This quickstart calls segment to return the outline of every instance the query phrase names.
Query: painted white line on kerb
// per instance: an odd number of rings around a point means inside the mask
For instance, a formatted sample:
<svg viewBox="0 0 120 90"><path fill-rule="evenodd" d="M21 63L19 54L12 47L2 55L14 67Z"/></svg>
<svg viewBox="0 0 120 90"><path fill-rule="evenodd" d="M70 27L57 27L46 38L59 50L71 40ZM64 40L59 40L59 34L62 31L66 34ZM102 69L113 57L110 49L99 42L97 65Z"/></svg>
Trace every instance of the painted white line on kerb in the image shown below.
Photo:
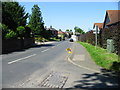
<svg viewBox="0 0 120 90"><path fill-rule="evenodd" d="M40 51L43 52L48 51L50 49L45 49L47 50Z"/></svg>
<svg viewBox="0 0 120 90"><path fill-rule="evenodd" d="M31 57L37 55L35 54L22 58L9 62L7 63L10 64L23 60Z"/></svg>

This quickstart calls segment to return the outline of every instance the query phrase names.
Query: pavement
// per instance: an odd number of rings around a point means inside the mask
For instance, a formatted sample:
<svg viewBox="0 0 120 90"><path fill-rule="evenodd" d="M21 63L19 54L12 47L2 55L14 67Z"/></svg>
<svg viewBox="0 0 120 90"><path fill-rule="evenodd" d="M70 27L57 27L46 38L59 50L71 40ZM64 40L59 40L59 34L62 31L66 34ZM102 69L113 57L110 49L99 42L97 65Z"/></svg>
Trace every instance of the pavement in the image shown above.
<svg viewBox="0 0 120 90"><path fill-rule="evenodd" d="M113 71L107 70L97 65L91 57L90 55L85 48L86 47L84 47L80 44L75 42L72 47L72 54L69 55L68 60L69 62L78 67L81 68L88 70L95 73L91 74L83 74L85 79L86 80L80 80L77 82L82 82L86 85L79 84L74 86L74 87L79 88L118 88L120 84L119 79L118 81L119 77L119 74ZM88 77L90 79L90 77L95 79L88 80L87 81ZM93 83L93 85L92 85L89 83Z"/></svg>
<svg viewBox="0 0 120 90"><path fill-rule="evenodd" d="M96 65L92 60L86 49L79 44L75 42L69 42L67 39L66 41L54 42L47 42L47 44L38 44L38 45L28 49L20 51L13 52L8 54L3 54L2 57L2 87L5 88L70 88L72 89L77 88L81 89L88 88L114 88L118 86L117 78L114 76L114 72L112 75L107 71ZM65 50L68 48L72 48L72 53L69 53Z"/></svg>
<svg viewBox="0 0 120 90"><path fill-rule="evenodd" d="M40 45L47 44L51 44L57 42L55 41L50 41L46 42L35 42L35 44Z"/></svg>
<svg viewBox="0 0 120 90"><path fill-rule="evenodd" d="M74 43L72 48L72 52L74 52L69 56L68 60L75 65L81 68L87 69L91 71L94 71L99 73L101 69L101 67L95 64L95 63L92 59L88 52L87 51L83 46L78 43Z"/></svg>

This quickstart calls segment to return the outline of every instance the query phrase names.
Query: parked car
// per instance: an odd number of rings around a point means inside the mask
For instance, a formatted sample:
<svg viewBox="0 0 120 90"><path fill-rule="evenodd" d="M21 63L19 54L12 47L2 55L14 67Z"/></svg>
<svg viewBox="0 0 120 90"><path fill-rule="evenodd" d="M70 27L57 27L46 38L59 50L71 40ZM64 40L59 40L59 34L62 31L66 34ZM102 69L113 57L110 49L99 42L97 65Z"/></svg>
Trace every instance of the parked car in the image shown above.
<svg viewBox="0 0 120 90"><path fill-rule="evenodd" d="M72 38L68 41L73 42L74 40Z"/></svg>

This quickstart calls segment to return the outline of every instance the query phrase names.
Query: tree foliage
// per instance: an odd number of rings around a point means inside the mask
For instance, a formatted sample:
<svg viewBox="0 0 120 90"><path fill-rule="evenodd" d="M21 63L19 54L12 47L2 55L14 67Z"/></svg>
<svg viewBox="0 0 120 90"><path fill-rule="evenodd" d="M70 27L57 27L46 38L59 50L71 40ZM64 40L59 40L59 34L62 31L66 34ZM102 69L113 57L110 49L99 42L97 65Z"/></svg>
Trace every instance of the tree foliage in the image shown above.
<svg viewBox="0 0 120 90"><path fill-rule="evenodd" d="M9 29L8 32L7 34L6 32L5 39L13 38L17 36L17 33Z"/></svg>
<svg viewBox="0 0 120 90"><path fill-rule="evenodd" d="M17 35L17 33L10 29L7 28L9 27L4 24L0 24L0 28L2 29L2 38L4 39L15 38Z"/></svg>
<svg viewBox="0 0 120 90"><path fill-rule="evenodd" d="M52 35L52 31L50 30L46 30L42 33L44 34L43 37L47 39L51 39L50 38Z"/></svg>
<svg viewBox="0 0 120 90"><path fill-rule="evenodd" d="M82 29L76 26L74 28L75 32L77 32L83 34L85 33Z"/></svg>
<svg viewBox="0 0 120 90"><path fill-rule="evenodd" d="M40 35L42 31L43 29L44 31L44 24L42 16L42 14L38 5L34 5L32 9L32 14L30 16L29 21L29 25L32 30L33 34L36 35Z"/></svg>
<svg viewBox="0 0 120 90"><path fill-rule="evenodd" d="M25 27L25 33L24 37L33 37L31 32L31 28L27 25Z"/></svg>
<svg viewBox="0 0 120 90"><path fill-rule="evenodd" d="M29 14L25 12L25 8L23 6L19 5L19 4L18 2L14 2L10 0L12 2L2 2L2 25L1 23L2 31L2 35L3 39L7 39L16 37L21 36L23 36L23 29L25 26L27 21L28 15ZM25 33L25 28L24 31Z"/></svg>
<svg viewBox="0 0 120 90"><path fill-rule="evenodd" d="M16 31L16 28L19 26L25 26L26 24L26 20L28 17L28 13L25 12L25 8L22 6L18 4L20 3L16 2L2 2L2 23L6 25L6 27L7 25L9 29Z"/></svg>
<svg viewBox="0 0 120 90"><path fill-rule="evenodd" d="M17 32L19 37L23 37L25 33L25 28L23 26L19 26L18 28L17 26Z"/></svg>
<svg viewBox="0 0 120 90"><path fill-rule="evenodd" d="M66 29L67 32L69 32L69 29Z"/></svg>

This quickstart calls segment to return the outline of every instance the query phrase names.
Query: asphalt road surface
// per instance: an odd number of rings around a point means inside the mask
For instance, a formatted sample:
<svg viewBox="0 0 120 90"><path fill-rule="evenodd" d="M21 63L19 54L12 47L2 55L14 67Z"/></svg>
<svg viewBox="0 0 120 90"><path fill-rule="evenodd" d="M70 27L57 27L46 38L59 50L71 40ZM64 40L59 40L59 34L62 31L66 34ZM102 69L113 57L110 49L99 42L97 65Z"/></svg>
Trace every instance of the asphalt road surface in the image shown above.
<svg viewBox="0 0 120 90"><path fill-rule="evenodd" d="M55 42L50 44L42 45L34 47L21 51L14 52L7 54L3 54L2 57L2 87L5 88L87 88L89 87L94 88L109 87L116 87L117 82L116 84L115 82L113 86L108 79L110 78L106 76L104 76L99 73L82 68L76 66L71 63L67 60L68 55L69 55L66 50L66 48L70 48L75 43L73 42L66 41L62 41L60 42Z"/></svg>

